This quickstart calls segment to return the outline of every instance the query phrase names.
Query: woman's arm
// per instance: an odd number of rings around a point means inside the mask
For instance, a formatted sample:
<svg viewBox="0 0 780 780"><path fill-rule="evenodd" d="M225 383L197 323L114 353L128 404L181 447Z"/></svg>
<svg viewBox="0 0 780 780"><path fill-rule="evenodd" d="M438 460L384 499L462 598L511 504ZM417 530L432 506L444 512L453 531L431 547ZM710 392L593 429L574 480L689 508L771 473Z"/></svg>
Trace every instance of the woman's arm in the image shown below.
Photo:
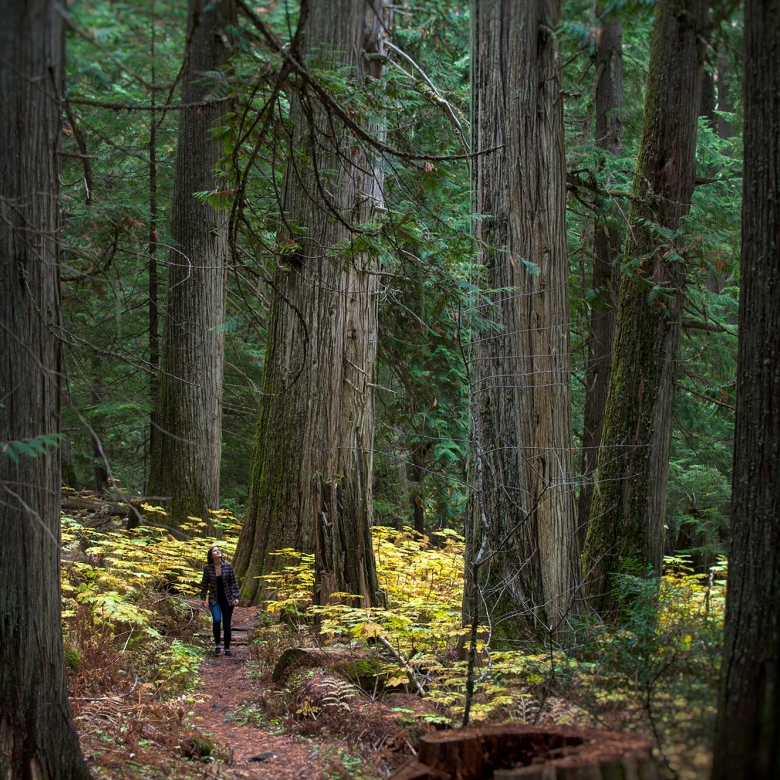
<svg viewBox="0 0 780 780"><path fill-rule="evenodd" d="M201 585L201 594L200 596L201 600L205 600L210 582L210 579L208 575L206 566L204 566L203 575Z"/></svg>
<svg viewBox="0 0 780 780"><path fill-rule="evenodd" d="M239 597L240 599L239 589L235 572L231 564L225 564L228 568L228 582L234 601L238 603Z"/></svg>

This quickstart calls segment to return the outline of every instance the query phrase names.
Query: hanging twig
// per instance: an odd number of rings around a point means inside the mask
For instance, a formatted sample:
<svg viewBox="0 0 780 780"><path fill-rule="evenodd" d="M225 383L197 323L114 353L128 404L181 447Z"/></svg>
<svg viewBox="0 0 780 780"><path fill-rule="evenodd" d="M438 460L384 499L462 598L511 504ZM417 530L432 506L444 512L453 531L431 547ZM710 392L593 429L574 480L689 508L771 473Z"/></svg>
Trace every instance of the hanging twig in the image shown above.
<svg viewBox="0 0 780 780"><path fill-rule="evenodd" d="M385 47L398 54L420 74L425 82L430 88L434 94L437 103L442 106L454 127L463 147L466 152L470 152L470 147L466 140L461 123L456 115L453 107L441 94L422 68L407 54L389 41L384 42Z"/></svg>

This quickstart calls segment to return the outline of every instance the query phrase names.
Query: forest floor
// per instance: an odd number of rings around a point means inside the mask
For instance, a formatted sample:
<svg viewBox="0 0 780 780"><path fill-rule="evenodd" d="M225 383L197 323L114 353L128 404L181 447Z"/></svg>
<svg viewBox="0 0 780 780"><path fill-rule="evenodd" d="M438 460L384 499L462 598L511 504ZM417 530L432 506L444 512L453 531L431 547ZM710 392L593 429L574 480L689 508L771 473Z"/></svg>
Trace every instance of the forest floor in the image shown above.
<svg viewBox="0 0 780 780"><path fill-rule="evenodd" d="M274 733L272 728L264 729L240 716L263 694L263 685L250 676L247 636L257 625L257 610L238 607L234 614L233 657L213 656L205 659L201 667L201 682L197 690L191 721L229 750L230 765L221 766L219 776L226 778L271 778L286 780L317 775L314 764L319 761L319 745L300 737Z"/></svg>
<svg viewBox="0 0 780 780"><path fill-rule="evenodd" d="M304 659L302 673L288 672L280 685L271 682L271 670L286 647L300 644L294 632L285 631L287 641L275 642L262 658L252 652L251 639L258 626L258 609L237 607L234 613L232 657L207 655L200 664L199 683L191 693L163 703L143 700L155 692L138 685L131 696L75 697L71 699L85 755L95 778L217 778L224 780L295 780L299 778L335 780L384 778L413 755L413 741L420 732L418 721L407 714L430 710L418 697L400 692L388 697L359 695L359 688ZM356 656L351 649L338 648L328 654L328 666Z"/></svg>
<svg viewBox="0 0 780 780"><path fill-rule="evenodd" d="M270 580L277 599L252 608L235 609L233 657L211 655L211 620L201 603L190 599L200 584L204 540L181 541L157 528L90 527L91 517L63 518L63 613L71 706L85 757L96 780L206 780L313 778L317 780L382 780L413 756L417 738L430 729L458 725L462 718L466 664L459 650L463 550L459 538L435 546L409 532L375 528L375 549L379 575L391 606L369 610L340 604L317 609L312 606L313 562L284 550L285 566ZM472 711L472 723L566 724L630 731L652 740L662 778L702 780L709 775L722 625L723 588L671 569L659 589L636 581L630 626L615 629L593 621L580 626L577 643L552 652L532 640L511 650L497 648L478 653L479 686ZM219 542L231 555L235 546L235 527Z"/></svg>
<svg viewBox="0 0 780 780"><path fill-rule="evenodd" d="M436 712L424 699L401 691L385 696L369 694L334 674L334 667L343 668L343 659L357 657L350 647L313 648L314 658L293 663L280 681L272 682L272 671L285 649L309 644L310 632L258 626L258 608L235 608L232 657L208 655L200 663L199 682L190 695L164 703L143 704L143 690L136 699L120 701L108 697L85 704L74 700L83 748L96 778L251 780L380 780L413 756L415 739L432 726L422 725L419 716ZM630 711L614 709L595 719L568 698L551 696L543 703L529 703L528 722L583 725L644 732ZM678 773L662 770L662 776L697 779L708 775L709 752L698 750L693 755L675 755ZM255 636L264 636L269 631L271 642L252 642ZM670 764L656 754L660 766Z"/></svg>

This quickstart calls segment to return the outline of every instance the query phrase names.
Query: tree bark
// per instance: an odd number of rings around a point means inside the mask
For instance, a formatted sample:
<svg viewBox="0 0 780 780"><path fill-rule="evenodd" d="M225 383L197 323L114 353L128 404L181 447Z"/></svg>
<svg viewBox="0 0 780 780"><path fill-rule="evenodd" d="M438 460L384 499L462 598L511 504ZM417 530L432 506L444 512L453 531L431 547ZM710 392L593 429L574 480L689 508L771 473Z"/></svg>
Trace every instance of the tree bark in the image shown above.
<svg viewBox="0 0 780 780"><path fill-rule="evenodd" d="M612 598L613 574L617 571L661 575L664 522L676 356L680 337L682 304L685 291L685 268L674 237L689 209L695 181L695 152L708 0L658 0L653 30L644 121L630 211L625 270L621 281L614 350L596 485L584 555L588 594L595 609L603 609Z"/></svg>
<svg viewBox="0 0 780 780"><path fill-rule="evenodd" d="M101 358L97 350L93 348L91 356L92 377L90 383L90 400L93 406L94 412L91 426L93 430L91 437L92 444L93 490L97 496L103 496L108 492L109 484L109 475L104 456L101 441L105 434L107 421L106 415L101 412L97 411L103 403L105 390L100 381L102 374Z"/></svg>
<svg viewBox="0 0 780 780"><path fill-rule="evenodd" d="M149 259L148 272L149 360L149 393L152 406L149 423L149 449L144 452L145 458L150 451L153 433L159 381L159 294L158 241L157 127L156 94L152 89L150 97L152 109L150 113L149 160L149 240L148 249ZM151 29L150 53L151 63L151 82L154 87L156 80L156 37L155 0L152 0L150 25Z"/></svg>
<svg viewBox="0 0 780 780"><path fill-rule="evenodd" d="M301 84L291 96L292 149L286 175L283 210L286 227L278 241L290 249L279 256L274 280L263 381L251 472L248 508L236 555L236 571L243 580L242 602L255 604L263 595L262 577L280 564L272 552L286 547L315 554L316 601L326 604L333 593L352 593L366 605L376 604L378 592L370 530L372 522L372 456L374 433L374 383L377 341L378 261L375 253L360 246L365 243L357 231L368 227L382 201L382 175L372 153L330 122L325 108ZM311 0L305 24L302 51L310 64L317 56L331 67L346 67L357 84L382 73L379 59L367 60L363 53L383 54L383 4L366 0Z"/></svg>
<svg viewBox="0 0 780 780"><path fill-rule="evenodd" d="M718 77L717 100L717 111L729 113L734 113L734 101L731 93L733 76L731 64L727 57L722 53L718 53L717 59ZM727 140L734 136L734 123L721 116L717 116L717 132L720 139ZM727 150L725 154L732 157L731 151Z"/></svg>
<svg viewBox="0 0 780 780"><path fill-rule="evenodd" d="M60 147L60 99L64 84L64 36L61 16L49 0L1 0L0 5L0 93L3 97L3 110L0 114L0 274L0 442L6 443L59 433L62 356L60 339L58 154ZM89 775L79 747L67 695L60 612L60 452L55 446L34 458L20 453L15 460L4 445L0 454L0 570L0 777L24 780L87 779Z"/></svg>
<svg viewBox="0 0 780 780"><path fill-rule="evenodd" d="M431 448L431 442L420 442L413 444L409 454L410 460L408 467L411 486L409 493L413 519L413 524L415 531L421 534L425 533L424 490L424 484L428 454Z"/></svg>
<svg viewBox="0 0 780 780"><path fill-rule="evenodd" d="M593 494L594 479L597 463L608 390L615 328L619 279L619 260L622 248L622 230L619 222L612 217L610 203L605 203L595 216L592 288L598 293L591 305L589 320L590 337L586 375L586 395L584 407L581 466L581 486L578 501L578 534L581 548L585 541ZM623 104L622 41L622 24L612 16L607 16L603 21L596 59L597 74L595 139L598 147L615 156L623 156L622 108Z"/></svg>
<svg viewBox="0 0 780 780"><path fill-rule="evenodd" d="M715 84L714 74L705 68L702 75L702 84L700 96L699 115L705 118L714 132L717 128L717 118L715 114L716 105Z"/></svg>
<svg viewBox="0 0 780 780"><path fill-rule="evenodd" d="M472 128L474 213L480 215L473 225L485 282L492 291L489 304L479 312L490 324L476 334L471 388L478 467L482 472L482 487L467 520L466 577L464 620L471 623L476 559L486 532L490 564L480 569L479 584L495 633L510 638L535 627L560 634L573 610L580 576L573 483L569 326L568 275L565 223L565 162L560 53L554 31L560 17L560 3L541 0L519 3L503 0L472 2Z"/></svg>
<svg viewBox="0 0 780 780"><path fill-rule="evenodd" d="M724 648L712 778L716 780L768 780L780 777L780 551L780 458L780 297L780 102L780 0L746 0L744 51L744 162L736 417L731 512L732 545L730 550Z"/></svg>
<svg viewBox="0 0 780 780"><path fill-rule="evenodd" d="M170 524L178 526L191 515L209 522L208 510L218 508L221 447L221 408L224 346L225 288L225 260L227 253L227 222L225 214L196 197L194 193L213 192L221 187L216 167L223 153L223 144L211 131L227 111L226 103L182 109L179 128L171 228L174 247L170 253L158 395L153 421L148 494L166 498ZM225 28L237 21L234 0L190 0L182 95L183 104L206 101L215 88L207 74L225 65L231 52Z"/></svg>
<svg viewBox="0 0 780 780"><path fill-rule="evenodd" d="M636 778L644 780L658 780L658 772L653 760L650 742L632 734L566 726L483 725L476 727L431 732L421 737L417 746L417 756L390 776L390 780L480 780L487 777L496 780L606 780Z"/></svg>

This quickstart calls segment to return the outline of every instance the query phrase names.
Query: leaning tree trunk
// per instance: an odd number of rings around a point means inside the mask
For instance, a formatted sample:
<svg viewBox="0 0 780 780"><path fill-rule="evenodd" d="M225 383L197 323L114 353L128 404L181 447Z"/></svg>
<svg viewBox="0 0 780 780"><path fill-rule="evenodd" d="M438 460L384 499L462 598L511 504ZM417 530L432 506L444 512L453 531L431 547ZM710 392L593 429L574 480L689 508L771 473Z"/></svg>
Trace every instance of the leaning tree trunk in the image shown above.
<svg viewBox="0 0 780 780"><path fill-rule="evenodd" d="M678 252L676 235L690 206L695 180L695 150L708 0L658 0L653 30L644 120L630 211L625 270L621 283L612 366L595 492L584 555L588 594L595 608L600 609L610 601L615 571L661 574L664 522L675 371L685 284L685 265Z"/></svg>
<svg viewBox="0 0 780 780"><path fill-rule="evenodd" d="M60 613L60 453L54 446L34 458L15 449L13 442L57 434L60 428L61 344L58 247L60 106L64 77L64 39L62 19L53 2L46 0L1 0L0 5L0 91L3 101L0 125L0 251L2 257L0 295L0 551L0 777L27 780L89 778L72 720L67 694Z"/></svg>
<svg viewBox="0 0 780 780"><path fill-rule="evenodd" d="M227 102L217 101L212 105L193 105L181 111L176 162L171 227L173 246L169 256L161 366L156 409L153 417L148 494L168 500L169 524L178 525L192 515L209 522L208 510L218 507L221 446L221 407L223 374L225 295L225 260L227 253L227 216L195 195L220 189L220 178L215 169L223 153L223 142L211 132L227 112ZM215 92L214 82L206 76L227 63L231 47L225 29L236 22L235 0L190 0L181 103L196 104L209 100Z"/></svg>
<svg viewBox="0 0 780 780"><path fill-rule="evenodd" d="M554 30L560 18L560 3L544 1L481 0L472 4L472 128L474 213L479 214L474 229L485 281L492 291L482 312L489 324L476 334L471 388L477 465L480 484L467 525L467 577L463 618L471 623L474 603L484 602L496 632L510 638L532 626L559 634L574 607L579 578L572 448L568 287L565 215L565 159L560 55ZM491 562L475 574L480 548ZM480 600L473 597L476 582L481 590Z"/></svg>
<svg viewBox="0 0 780 780"><path fill-rule="evenodd" d="M581 545L585 542L593 494L594 483L608 390L615 329L622 234L621 225L615 218L608 204L596 214L594 230L594 249L592 279L592 289L597 292L590 309L589 324L590 337L589 341L582 442L581 473L581 486L578 501L578 534ZM623 156L622 136L623 79L622 68L622 24L612 16L607 16L603 21L596 57L597 70L595 140L599 148L612 155Z"/></svg>
<svg viewBox="0 0 780 780"><path fill-rule="evenodd" d="M316 600L326 604L333 592L358 594L365 606L376 603L377 585L370 530L372 522L372 456L374 433L373 393L377 342L378 259L360 235L382 204L382 176L369 149L330 122L327 109L302 85L294 92L291 100L292 150L287 170L283 208L286 228L279 240L290 249L279 257L274 278L262 390L251 471L248 507L236 555L236 571L243 580L242 601L250 604L262 598L265 583L259 578L281 565L272 552L286 547L316 554ZM364 0L311 0L304 29L303 53L311 65L317 56L329 67L345 68L357 84L380 74L380 58L368 59L365 54L382 55L383 24L381 3Z"/></svg>
<svg viewBox="0 0 780 780"><path fill-rule="evenodd" d="M732 545L730 550L724 648L712 780L773 780L780 777L780 542L780 308L780 90L780 0L747 0L745 7L744 72L744 169L736 415L731 514Z"/></svg>

